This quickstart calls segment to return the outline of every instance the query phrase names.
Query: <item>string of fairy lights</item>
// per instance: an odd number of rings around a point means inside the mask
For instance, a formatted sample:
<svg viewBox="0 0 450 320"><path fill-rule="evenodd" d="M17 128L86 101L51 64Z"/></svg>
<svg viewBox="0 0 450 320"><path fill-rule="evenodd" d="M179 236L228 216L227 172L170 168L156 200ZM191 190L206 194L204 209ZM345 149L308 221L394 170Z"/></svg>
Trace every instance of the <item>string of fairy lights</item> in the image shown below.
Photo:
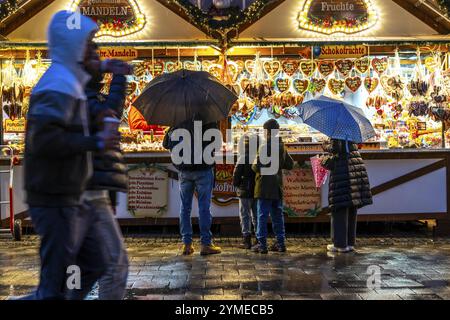
<svg viewBox="0 0 450 320"><path fill-rule="evenodd" d="M445 13L448 16L446 17L450 17L450 0L437 0L438 3L440 7Z"/></svg>
<svg viewBox="0 0 450 320"><path fill-rule="evenodd" d="M0 0L0 21L2 21L9 16L15 12L20 6L22 2L23 4L23 0Z"/></svg>

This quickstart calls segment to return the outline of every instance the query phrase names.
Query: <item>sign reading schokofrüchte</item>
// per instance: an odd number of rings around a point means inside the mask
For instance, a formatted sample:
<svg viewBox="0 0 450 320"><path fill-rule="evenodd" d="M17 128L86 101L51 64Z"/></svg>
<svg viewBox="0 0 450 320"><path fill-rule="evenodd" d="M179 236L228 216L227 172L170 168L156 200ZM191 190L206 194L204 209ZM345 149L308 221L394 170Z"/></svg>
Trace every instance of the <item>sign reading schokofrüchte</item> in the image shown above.
<svg viewBox="0 0 450 320"><path fill-rule="evenodd" d="M374 26L378 20L378 13L370 0L306 0L303 10L299 13L298 17L299 27L307 30L326 34L341 33L349 34L356 33L366 30Z"/></svg>
<svg viewBox="0 0 450 320"><path fill-rule="evenodd" d="M99 37L103 36L122 37L135 33L143 29L146 23L145 15L142 13L136 0L73 0L71 9L74 11L79 10L81 14L90 17L98 23L100 29L96 36Z"/></svg>

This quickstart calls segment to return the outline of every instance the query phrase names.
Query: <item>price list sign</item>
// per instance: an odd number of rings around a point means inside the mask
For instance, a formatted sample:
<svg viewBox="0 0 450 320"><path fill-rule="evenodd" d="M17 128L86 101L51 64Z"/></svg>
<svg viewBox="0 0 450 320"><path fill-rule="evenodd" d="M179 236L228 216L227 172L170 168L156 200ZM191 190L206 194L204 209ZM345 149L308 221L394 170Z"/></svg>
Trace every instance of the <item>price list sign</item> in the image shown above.
<svg viewBox="0 0 450 320"><path fill-rule="evenodd" d="M168 173L163 170L155 168L143 168L131 169L128 174L128 182L129 186L128 197L128 210L136 217L160 217L164 215L167 210L168 198Z"/></svg>

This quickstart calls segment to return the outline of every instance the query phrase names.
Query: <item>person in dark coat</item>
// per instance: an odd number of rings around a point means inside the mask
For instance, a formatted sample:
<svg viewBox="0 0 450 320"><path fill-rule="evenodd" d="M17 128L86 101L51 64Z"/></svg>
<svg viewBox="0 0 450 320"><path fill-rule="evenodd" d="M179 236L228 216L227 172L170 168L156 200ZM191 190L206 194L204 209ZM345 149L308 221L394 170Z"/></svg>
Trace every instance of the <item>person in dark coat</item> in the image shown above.
<svg viewBox="0 0 450 320"><path fill-rule="evenodd" d="M329 193L329 207L331 210L331 236L333 240L333 244L327 247L328 251L337 252L349 252L354 250L356 236L357 214L358 209L373 203L370 185L368 175L363 161L356 144L342 140L331 139L329 142L324 143L323 148L328 154L322 158L322 164L326 169L330 170Z"/></svg>
<svg viewBox="0 0 450 320"><path fill-rule="evenodd" d="M117 149L93 153L93 175L89 183L85 196L92 215L98 215L102 222L101 235L104 240L108 253L107 270L99 281L99 300L120 300L124 298L128 273L128 258L120 228L114 216L113 205L110 200L109 192L127 192L127 168L121 150ZM123 111L126 93L126 79L125 75L131 73L131 67L126 63L115 60L107 60L102 63L101 72L95 75L88 84L86 90L90 119L90 130L94 135L100 131L105 116L114 116L119 118ZM103 73L113 73L113 78L109 87L109 95L101 94Z"/></svg>
<svg viewBox="0 0 450 320"><path fill-rule="evenodd" d="M255 186L255 196L258 200L258 207L257 232L258 244L252 247L252 251L258 253L267 254L268 250L267 243L267 224L269 213L272 221L272 228L276 236L277 242L270 247L271 251L286 252L285 239L284 212L283 211L283 169L288 170L292 170L294 166L294 162L285 147L281 139L276 133L280 129L277 120L271 119L264 124L264 128L266 137L266 143L259 148L258 156L252 167L253 171L256 173ZM266 164L263 157L267 157L269 161Z"/></svg>
<svg viewBox="0 0 450 320"><path fill-rule="evenodd" d="M240 221L243 238L243 241L239 248L246 249L251 249L252 243L251 239L252 229L256 232L257 228L257 202L254 196L255 182L256 174L252 169L253 160L256 154L252 155L251 152L251 143L255 154L258 150L259 140L257 135L253 136L245 135L242 140L242 144L239 151L241 155L236 166L235 167L233 175L233 184L237 189L237 194L239 198L239 203Z"/></svg>

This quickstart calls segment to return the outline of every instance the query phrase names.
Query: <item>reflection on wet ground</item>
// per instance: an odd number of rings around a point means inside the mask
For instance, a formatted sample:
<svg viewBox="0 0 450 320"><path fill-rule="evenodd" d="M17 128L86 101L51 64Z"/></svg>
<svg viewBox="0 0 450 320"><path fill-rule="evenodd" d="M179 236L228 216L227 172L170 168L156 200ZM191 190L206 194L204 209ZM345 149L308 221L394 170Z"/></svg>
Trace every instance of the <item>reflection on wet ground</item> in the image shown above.
<svg viewBox="0 0 450 320"><path fill-rule="evenodd" d="M131 261L126 299L259 299L450 299L450 239L414 238L364 238L359 240L357 253L347 254L327 254L324 249L329 239L312 237L289 239L287 254L271 253L266 256L258 255L237 248L238 239L228 238L220 239L216 242L224 248L224 254L202 258L198 253L190 257L180 256L180 245L174 239L154 238L127 238L127 244ZM18 243L7 240L0 240L0 299L25 294L31 291L37 283L38 277L39 258L37 254L38 242L35 237L26 237L25 241ZM380 270L379 284L373 273ZM96 299L95 289L89 299Z"/></svg>

